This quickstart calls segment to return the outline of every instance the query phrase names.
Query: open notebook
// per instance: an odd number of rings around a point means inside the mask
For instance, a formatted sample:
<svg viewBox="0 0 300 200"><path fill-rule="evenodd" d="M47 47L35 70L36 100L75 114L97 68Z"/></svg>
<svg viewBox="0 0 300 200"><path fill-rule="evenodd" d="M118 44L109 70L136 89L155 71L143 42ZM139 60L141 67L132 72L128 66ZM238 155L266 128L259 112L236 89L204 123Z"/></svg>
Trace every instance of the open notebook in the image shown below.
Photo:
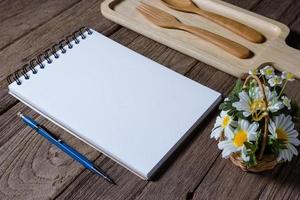
<svg viewBox="0 0 300 200"><path fill-rule="evenodd" d="M191 131L209 112L219 101L222 95L167 68L121 45L93 30L85 29L75 36L70 42L60 46L61 50L59 50L49 57L45 55L42 63L37 62L34 68L27 67L27 73L22 76L15 76L14 81L9 86L9 93L51 121L103 153L144 179L150 178L154 173Z"/></svg>

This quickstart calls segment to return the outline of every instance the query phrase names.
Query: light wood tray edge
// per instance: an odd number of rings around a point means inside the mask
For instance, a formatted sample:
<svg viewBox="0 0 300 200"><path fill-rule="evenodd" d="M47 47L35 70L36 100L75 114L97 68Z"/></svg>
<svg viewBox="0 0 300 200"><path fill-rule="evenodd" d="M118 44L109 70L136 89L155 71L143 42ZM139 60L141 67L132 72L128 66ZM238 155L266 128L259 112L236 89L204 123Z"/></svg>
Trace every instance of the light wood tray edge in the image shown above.
<svg viewBox="0 0 300 200"><path fill-rule="evenodd" d="M286 44L285 40L288 35L290 31L288 27L281 23L271 19L233 5L219 0L211 0L217 3L247 14L270 23L280 28L281 32L280 34L274 43L270 45L270 49L262 53L261 58L250 64L247 69L243 68L225 66L224 63L211 58L213 56L203 52L203 54L196 54L192 51L188 52L185 48L181 48L176 45L155 36L155 34L151 34L145 29L141 29L137 26L133 26L120 14L113 9L113 7L126 0L105 0L101 5L101 11L103 16L123 26L131 29L134 31L146 36L163 44L197 59L203 62L213 66L225 72L235 76L240 77L242 73L246 72L250 69L257 67L265 63L270 63L274 65L278 70L285 71L289 71L293 73L300 80L300 70L299 66L300 62L300 51L290 47Z"/></svg>

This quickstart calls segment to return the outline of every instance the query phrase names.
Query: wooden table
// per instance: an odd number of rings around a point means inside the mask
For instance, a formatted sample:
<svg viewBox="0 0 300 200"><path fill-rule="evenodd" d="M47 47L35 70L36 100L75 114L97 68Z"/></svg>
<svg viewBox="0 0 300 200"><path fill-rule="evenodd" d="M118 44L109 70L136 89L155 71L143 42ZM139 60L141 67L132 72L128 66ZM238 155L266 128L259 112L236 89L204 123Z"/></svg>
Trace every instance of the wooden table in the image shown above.
<svg viewBox="0 0 300 200"><path fill-rule="evenodd" d="M108 158L99 153L46 120L7 94L7 87L6 76L20 68L26 63L65 36L82 26L89 26L118 42L182 74L226 95L231 89L236 79L229 75L129 30L107 20L100 13L100 1L94 0L30 0L20 0L16 1L0 0L0 7L0 142L0 199L107 199L148 199L153 200L172 199L300 199L300 156L287 164L281 165L271 172L256 174L245 173L235 167L227 160L221 159L220 152L217 148L216 142L209 137L217 113L217 109L196 129L193 135L162 171L155 181L149 182L142 180ZM287 41L295 47L300 47L300 0L226 0L231 3L282 22L289 26L294 31ZM47 141L25 126L15 114L19 111L31 115L54 133L61 137L87 156L111 175L118 185L113 186L82 167ZM300 83L298 80L288 85L287 92L300 103Z"/></svg>

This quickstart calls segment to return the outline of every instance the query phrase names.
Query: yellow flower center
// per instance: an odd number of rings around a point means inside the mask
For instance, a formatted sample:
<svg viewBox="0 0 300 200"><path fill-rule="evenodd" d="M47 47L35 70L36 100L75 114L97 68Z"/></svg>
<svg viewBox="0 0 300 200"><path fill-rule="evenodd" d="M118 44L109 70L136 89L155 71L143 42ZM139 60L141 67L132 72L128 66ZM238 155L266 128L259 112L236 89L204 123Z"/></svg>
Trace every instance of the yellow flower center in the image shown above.
<svg viewBox="0 0 300 200"><path fill-rule="evenodd" d="M240 147L244 145L244 142L248 141L247 140L247 132L241 129L237 131L234 137L233 142L234 146L236 147Z"/></svg>
<svg viewBox="0 0 300 200"><path fill-rule="evenodd" d="M293 74L288 72L287 75L287 79L289 80L294 78L294 75Z"/></svg>
<svg viewBox="0 0 300 200"><path fill-rule="evenodd" d="M265 108L265 104L263 100L264 99L255 99L257 100L253 100L250 104L250 108L252 112L254 112L258 110L264 110Z"/></svg>
<svg viewBox="0 0 300 200"><path fill-rule="evenodd" d="M271 69L267 69L266 71L266 75L271 75L273 72L273 70Z"/></svg>
<svg viewBox="0 0 300 200"><path fill-rule="evenodd" d="M278 139L284 140L287 141L288 139L288 134L281 128L277 128L276 131Z"/></svg>
<svg viewBox="0 0 300 200"><path fill-rule="evenodd" d="M222 125L221 125L223 129L228 126L228 125L230 122L230 118L227 114L223 119Z"/></svg>

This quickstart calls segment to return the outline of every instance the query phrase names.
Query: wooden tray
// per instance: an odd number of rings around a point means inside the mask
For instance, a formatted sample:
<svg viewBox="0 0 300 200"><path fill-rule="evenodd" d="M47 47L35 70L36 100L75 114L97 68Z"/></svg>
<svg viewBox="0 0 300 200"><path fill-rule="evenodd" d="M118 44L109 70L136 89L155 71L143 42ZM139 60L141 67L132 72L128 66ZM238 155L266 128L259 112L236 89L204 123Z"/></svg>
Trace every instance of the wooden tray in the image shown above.
<svg viewBox="0 0 300 200"><path fill-rule="evenodd" d="M262 44L258 44L252 43L216 24L198 15L176 11L169 8L159 0L107 0L102 3L101 8L102 14L107 18L115 22L146 36L163 44L206 63L228 73L238 77L243 73L247 72L252 69L266 63L271 63L279 70L285 70L293 73L300 79L300 51L292 48L286 45L285 40L289 33L289 28L285 25L273 20L218 0L194 0L194 3L203 9L217 13L245 24L261 32L268 40ZM235 57L216 46L189 33L180 30L166 29L158 27L150 22L135 9L142 1L172 14L184 23L197 26L223 36L239 43L247 47L256 54L251 59L240 59Z"/></svg>

